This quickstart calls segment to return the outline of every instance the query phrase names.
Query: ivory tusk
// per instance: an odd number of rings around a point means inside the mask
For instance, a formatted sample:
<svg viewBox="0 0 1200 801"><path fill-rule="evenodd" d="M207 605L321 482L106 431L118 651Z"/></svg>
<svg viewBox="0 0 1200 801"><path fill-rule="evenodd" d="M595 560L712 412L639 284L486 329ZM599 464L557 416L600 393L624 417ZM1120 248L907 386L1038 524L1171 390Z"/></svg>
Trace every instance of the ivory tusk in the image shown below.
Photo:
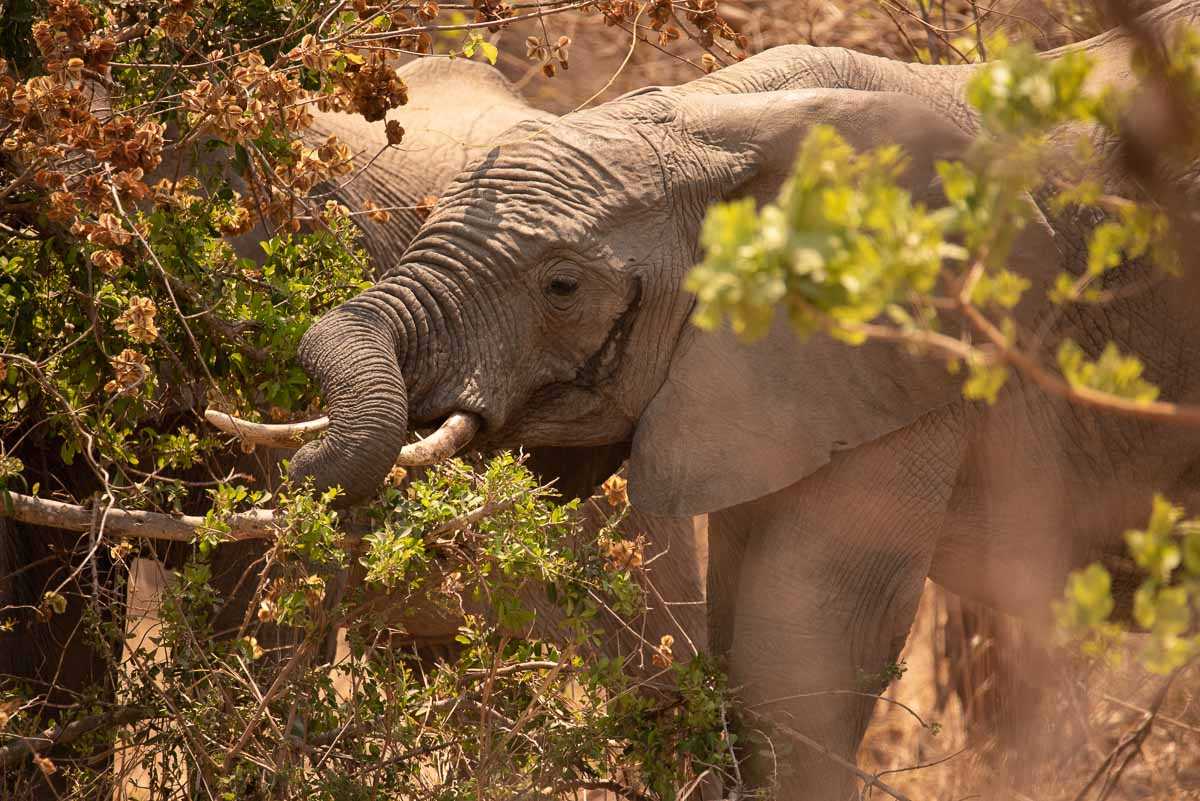
<svg viewBox="0 0 1200 801"><path fill-rule="evenodd" d="M209 408L205 413L206 420L215 427L239 438L245 443L270 447L289 448L296 448L307 439L327 429L330 423L329 418L324 416L305 422L285 424L266 424L250 422Z"/></svg>
<svg viewBox="0 0 1200 801"><path fill-rule="evenodd" d="M467 412L453 412L442 424L436 432L416 442L403 447L395 463L407 467L432 465L451 457L469 443L481 426L481 420L477 415Z"/></svg>
<svg viewBox="0 0 1200 801"><path fill-rule="evenodd" d="M217 428L240 439L247 444L284 448L295 448L309 438L326 430L330 424L329 418L324 416L307 422L284 424L266 424L250 422L209 408L205 413L206 420ZM479 416L466 412L455 412L450 415L434 433L418 441L403 447L395 464L407 467L432 465L451 457L468 444L482 425Z"/></svg>

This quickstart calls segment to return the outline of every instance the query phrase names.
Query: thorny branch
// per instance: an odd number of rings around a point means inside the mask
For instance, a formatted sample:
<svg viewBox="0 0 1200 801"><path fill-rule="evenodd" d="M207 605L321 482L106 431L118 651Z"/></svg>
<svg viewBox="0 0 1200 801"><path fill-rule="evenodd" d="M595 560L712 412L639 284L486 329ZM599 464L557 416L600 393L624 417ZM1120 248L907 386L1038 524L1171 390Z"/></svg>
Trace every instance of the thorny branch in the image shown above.
<svg viewBox="0 0 1200 801"><path fill-rule="evenodd" d="M1141 753L1141 747L1148 735L1174 682L1193 663L1188 663L1170 673L1156 691L1142 720L1137 726L1122 737L1092 774L1089 779L1076 795L1073 801L1085 801L1092 788L1103 778L1103 782L1095 801L1105 801L1116 788L1127 767L1137 755Z"/></svg>
<svg viewBox="0 0 1200 801"><path fill-rule="evenodd" d="M742 710L744 714L767 726L772 730L779 731L799 743L815 751L856 776L865 786L877 789L898 801L913 801L910 797L882 781L876 776L860 769L853 763L838 755L824 744L793 728L752 710Z"/></svg>

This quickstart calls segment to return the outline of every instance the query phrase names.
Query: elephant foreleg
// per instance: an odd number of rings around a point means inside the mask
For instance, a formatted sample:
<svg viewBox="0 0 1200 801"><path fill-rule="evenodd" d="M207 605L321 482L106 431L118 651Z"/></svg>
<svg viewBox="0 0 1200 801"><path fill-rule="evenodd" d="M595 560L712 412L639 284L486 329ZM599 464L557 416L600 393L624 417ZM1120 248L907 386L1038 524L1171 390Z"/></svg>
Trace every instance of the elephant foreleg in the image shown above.
<svg viewBox="0 0 1200 801"><path fill-rule="evenodd" d="M957 426L949 413L937 413L871 444L838 455L823 470L777 493L710 517L711 538L743 543L731 607L722 617L731 631L714 635L715 642L729 641L730 684L740 694L744 732L762 732L749 740L746 772L752 783L773 787L780 801L842 801L853 796L853 776L847 768L788 733L788 729L816 741L844 760L853 761L874 704L874 695L887 687L916 610L933 552L937 532L949 498L960 453Z"/></svg>

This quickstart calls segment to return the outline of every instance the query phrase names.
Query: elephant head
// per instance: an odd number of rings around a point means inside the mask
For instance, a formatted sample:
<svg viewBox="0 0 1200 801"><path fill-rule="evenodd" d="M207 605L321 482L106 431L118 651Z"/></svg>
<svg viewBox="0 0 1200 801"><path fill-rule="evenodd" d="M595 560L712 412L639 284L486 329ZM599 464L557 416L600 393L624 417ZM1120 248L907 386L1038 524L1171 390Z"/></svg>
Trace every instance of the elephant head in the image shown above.
<svg viewBox="0 0 1200 801"><path fill-rule="evenodd" d="M743 346L727 333L702 334L687 324L694 299L683 289L685 274L699 257L698 230L709 203L746 195L765 202L779 191L805 133L816 123L833 125L858 149L899 142L910 155L906 179L915 196L935 197L934 161L962 151L966 137L940 115L910 96L883 92L817 89L722 95L665 91L641 93L546 124L520 126L452 184L402 258L374 287L329 313L305 335L299 353L304 365L322 384L332 424L326 436L295 454L293 473L313 476L318 486L342 485L351 500L371 493L391 467L411 426L476 420L478 446L594 445L632 441L631 491L644 512L679 516L701 513L765 495L819 468L835 452L878 437L955 398L958 389L939 366L901 357L884 344L854 348L820 336L801 342L781 327L756 345Z"/></svg>

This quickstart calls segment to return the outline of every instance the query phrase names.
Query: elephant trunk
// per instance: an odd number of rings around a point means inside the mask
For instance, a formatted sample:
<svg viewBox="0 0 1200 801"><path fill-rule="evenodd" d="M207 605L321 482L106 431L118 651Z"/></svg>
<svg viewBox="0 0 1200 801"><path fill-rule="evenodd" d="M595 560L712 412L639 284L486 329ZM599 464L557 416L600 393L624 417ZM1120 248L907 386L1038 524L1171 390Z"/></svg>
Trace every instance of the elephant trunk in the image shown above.
<svg viewBox="0 0 1200 801"><path fill-rule="evenodd" d="M298 355L303 368L320 382L330 420L328 432L321 439L308 443L296 453L290 465L293 481L311 477L318 491L340 485L344 492L337 505L347 505L370 495L386 478L403 446L407 434L408 402L406 385L400 369L402 344L397 339L401 330L386 313L371 303L350 301L322 318L307 331L301 342Z"/></svg>

